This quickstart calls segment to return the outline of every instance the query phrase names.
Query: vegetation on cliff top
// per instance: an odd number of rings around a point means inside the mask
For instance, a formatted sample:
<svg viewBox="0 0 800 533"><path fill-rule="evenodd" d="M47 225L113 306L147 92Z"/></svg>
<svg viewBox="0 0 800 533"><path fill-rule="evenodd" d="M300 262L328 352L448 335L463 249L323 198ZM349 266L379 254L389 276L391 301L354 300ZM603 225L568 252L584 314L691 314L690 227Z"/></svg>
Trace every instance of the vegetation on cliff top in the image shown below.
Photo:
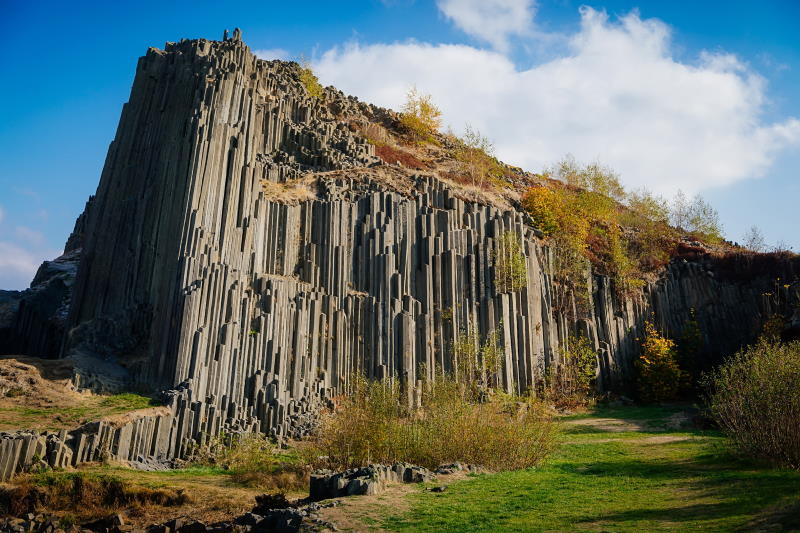
<svg viewBox="0 0 800 533"><path fill-rule="evenodd" d="M493 143L478 130L467 125L463 136L440 132L441 113L429 96L412 87L396 125L363 124L357 129L376 146L376 154L388 163L433 172L457 186L493 197L503 197L530 215L532 224L553 245L555 265L553 274L561 293L556 304L565 309L586 303L588 268L613 278L618 292L623 293L640 286L662 268L677 252L681 240L701 241L712 247L724 246L718 213L699 195L690 200L679 192L671 202L646 190L626 191L614 171L596 163L581 165L570 156L538 174L531 174L504 164L495 157Z"/></svg>

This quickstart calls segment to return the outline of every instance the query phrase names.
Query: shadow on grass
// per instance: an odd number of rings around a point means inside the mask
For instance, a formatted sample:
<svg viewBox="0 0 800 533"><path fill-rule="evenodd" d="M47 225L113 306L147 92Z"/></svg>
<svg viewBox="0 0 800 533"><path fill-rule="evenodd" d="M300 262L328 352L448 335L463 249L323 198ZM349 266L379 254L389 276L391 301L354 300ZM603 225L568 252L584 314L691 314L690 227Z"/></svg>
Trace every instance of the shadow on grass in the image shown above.
<svg viewBox="0 0 800 533"><path fill-rule="evenodd" d="M641 521L680 522L712 521L740 516L748 516L773 504L790 495L800 498L800 475L795 471L772 469L765 465L743 460L722 451L721 454L701 454L692 458L678 460L666 458L652 459L627 459L586 463L564 463L550 467L569 475L588 476L595 478L609 478L608 485L619 483L618 479L637 479L675 487L687 495L687 499L706 501L711 503L696 503L689 505L665 505L659 508L643 508L596 514L582 518L579 522L594 523L613 523L622 524Z"/></svg>

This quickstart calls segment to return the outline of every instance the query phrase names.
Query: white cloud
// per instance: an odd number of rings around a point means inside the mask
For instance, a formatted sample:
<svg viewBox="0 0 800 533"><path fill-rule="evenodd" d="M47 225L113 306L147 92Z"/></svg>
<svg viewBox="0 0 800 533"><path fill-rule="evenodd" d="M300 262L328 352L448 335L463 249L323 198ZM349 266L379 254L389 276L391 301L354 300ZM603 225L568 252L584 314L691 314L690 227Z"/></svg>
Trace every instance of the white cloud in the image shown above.
<svg viewBox="0 0 800 533"><path fill-rule="evenodd" d="M508 49L508 40L511 35L525 35L532 30L535 7L535 2L531 0L437 0L437 5L440 11L460 29L466 33L480 40L487 42L497 49L503 51Z"/></svg>
<svg viewBox="0 0 800 533"><path fill-rule="evenodd" d="M3 225L6 213L0 206L0 250L0 290L21 290L28 287L41 263L59 256L61 252L54 250L49 246L43 233L34 229L24 226L17 226Z"/></svg>
<svg viewBox="0 0 800 533"><path fill-rule="evenodd" d="M408 43L362 45L353 43L326 51L314 67L321 80L378 105L399 109L410 84L432 94L446 121L459 131L467 121L491 138L501 159L536 172L570 153L582 161L598 160L617 170L629 187L647 186L658 192L670 193L680 188L689 193L762 175L782 148L800 143L800 121L792 117L774 125L763 122L762 113L767 104L766 81L733 55L704 52L692 63L681 62L672 56L669 27L655 19L643 20L634 12L612 23L605 13L584 7L581 11L581 26L557 58L522 71L504 54L463 45Z"/></svg>
<svg viewBox="0 0 800 533"><path fill-rule="evenodd" d="M16 226L14 233L18 240L30 245L34 245L41 246L45 241L44 234L36 230L23 226Z"/></svg>
<svg viewBox="0 0 800 533"><path fill-rule="evenodd" d="M254 50L253 52L258 58L266 60L287 60L291 57L288 51L280 48L274 48L272 49L264 49Z"/></svg>
<svg viewBox="0 0 800 533"><path fill-rule="evenodd" d="M20 290L28 287L42 261L42 255L12 243L0 241L0 289L6 290L10 289L15 290Z"/></svg>

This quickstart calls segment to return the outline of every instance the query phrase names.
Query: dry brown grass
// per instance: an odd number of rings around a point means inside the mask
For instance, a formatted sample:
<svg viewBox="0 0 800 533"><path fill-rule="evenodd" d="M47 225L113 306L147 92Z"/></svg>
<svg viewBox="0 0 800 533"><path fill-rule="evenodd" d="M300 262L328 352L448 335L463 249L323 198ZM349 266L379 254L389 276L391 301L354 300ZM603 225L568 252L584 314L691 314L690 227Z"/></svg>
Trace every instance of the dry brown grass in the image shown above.
<svg viewBox="0 0 800 533"><path fill-rule="evenodd" d="M461 384L447 378L440 378L428 385L421 409L408 409L397 384L356 380L355 389L337 411L326 415L317 436L306 444L303 455L314 466L340 469L361 466L374 462L390 463L402 461L433 468L440 464L457 461L481 465L490 469L505 470L529 467L540 463L554 448L556 429L549 413L540 405L528 399L495 396L495 400L482 403L474 402L472 393Z"/></svg>
<svg viewBox="0 0 800 533"><path fill-rule="evenodd" d="M377 146L390 143L391 141L391 136L386 128L374 122L359 122L352 125L351 129L357 132L365 138L371 143Z"/></svg>
<svg viewBox="0 0 800 533"><path fill-rule="evenodd" d="M279 183L267 180L262 180L261 184L265 197L269 200L292 205L307 201L314 200L317 195L315 184L313 179L309 178L303 178L295 180L291 180L284 183Z"/></svg>
<svg viewBox="0 0 800 533"><path fill-rule="evenodd" d="M214 468L220 468L230 473L232 482L242 486L270 491L274 490L289 491L305 490L308 485L309 469L294 457L281 452L264 434L245 434L243 435L220 435L210 440L208 444L195 450L189 460L189 464Z"/></svg>
<svg viewBox="0 0 800 533"><path fill-rule="evenodd" d="M183 506L193 501L184 490L161 487L148 487L131 483L111 475L102 475L74 472L72 473L49 473L23 477L15 482L13 486L3 489L0 495L0 505L5 513L16 516L43 510L65 513L69 513L79 520L84 521L107 515L124 508L131 509L146 507L158 507L162 508Z"/></svg>
<svg viewBox="0 0 800 533"><path fill-rule="evenodd" d="M84 465L79 470L20 476L0 490L0 516L7 512L13 496L15 515L27 512L46 512L75 523L81 523L105 517L112 513L122 513L127 523L137 526L159 523L172 517L185 516L208 523L229 519L251 509L257 496L265 492L257 482L251 486L239 482L236 475L217 468L190 468L175 470L149 472L108 465ZM76 476L83 477L83 491L92 486L96 492L88 498L89 505L83 505L76 496L82 494L74 490ZM307 495L307 482L299 489L285 489L293 499ZM105 491L101 479L110 480L117 490Z"/></svg>
<svg viewBox="0 0 800 533"><path fill-rule="evenodd" d="M250 471L244 470L233 473L231 477L234 482L240 485L251 488L257 488L264 491L302 491L308 489L309 477L309 469L303 466L297 465L282 465L271 471Z"/></svg>

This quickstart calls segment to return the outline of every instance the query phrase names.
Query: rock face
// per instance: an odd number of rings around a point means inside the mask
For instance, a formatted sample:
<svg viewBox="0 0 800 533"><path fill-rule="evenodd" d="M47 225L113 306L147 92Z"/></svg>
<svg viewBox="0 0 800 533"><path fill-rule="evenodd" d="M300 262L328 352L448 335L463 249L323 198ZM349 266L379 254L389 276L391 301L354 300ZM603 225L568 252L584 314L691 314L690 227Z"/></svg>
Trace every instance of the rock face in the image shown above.
<svg viewBox="0 0 800 533"><path fill-rule="evenodd" d="M0 291L0 354L24 354L42 357L53 357L59 354L65 333L66 322L71 300L71 290L75 279L80 258L80 249L72 249L52 261L45 261L38 270L29 288L24 291Z"/></svg>
<svg viewBox="0 0 800 533"><path fill-rule="evenodd" d="M402 463L393 464L373 464L365 467L347 470L342 472L335 472L328 470L319 470L312 473L310 477L310 500L315 501L354 495L371 495L378 494L384 490L387 482L408 483L421 483L435 479L434 474L424 467Z"/></svg>
<svg viewBox="0 0 800 533"><path fill-rule="evenodd" d="M16 320L18 337L38 341L19 350L54 353L60 343L62 355L77 359L82 385L110 386L97 371L100 361L119 370L113 385L175 390L163 420L139 435L134 453L120 447L119 455L164 458L179 456L187 443L221 431L264 431L279 436L299 436L309 430L317 407L345 389L354 372L377 378L395 377L411 392L436 368L454 369L453 343L463 330L483 341L496 333L504 357L500 382L507 391L522 392L535 387L549 367L559 361L559 347L571 333L585 333L599 351L599 384L607 390L629 387L642 323L651 312L668 335L678 336L693 308L706 336L706 357L714 357L748 343L772 312L785 312L798 291L797 284L774 290L774 272L762 276L747 266L723 265L699 257L673 261L660 281L625 299L617 298L607 277L591 276L592 298L581 317L555 306L551 254L523 213L468 201L433 175L409 175L403 186L376 179L382 166L371 144L351 131L345 117L381 121L391 114L328 88L324 99L310 99L293 63L258 60L239 38L221 41L187 40L150 50L139 62L130 100L125 106L96 194L77 223L67 249L81 256L66 326L58 343L50 332L39 335L22 304ZM528 273L523 289L500 293L494 285L496 240L509 230L521 238ZM800 263L788 260L774 266L787 280L800 273ZM279 192L306 191L293 197Z"/></svg>

